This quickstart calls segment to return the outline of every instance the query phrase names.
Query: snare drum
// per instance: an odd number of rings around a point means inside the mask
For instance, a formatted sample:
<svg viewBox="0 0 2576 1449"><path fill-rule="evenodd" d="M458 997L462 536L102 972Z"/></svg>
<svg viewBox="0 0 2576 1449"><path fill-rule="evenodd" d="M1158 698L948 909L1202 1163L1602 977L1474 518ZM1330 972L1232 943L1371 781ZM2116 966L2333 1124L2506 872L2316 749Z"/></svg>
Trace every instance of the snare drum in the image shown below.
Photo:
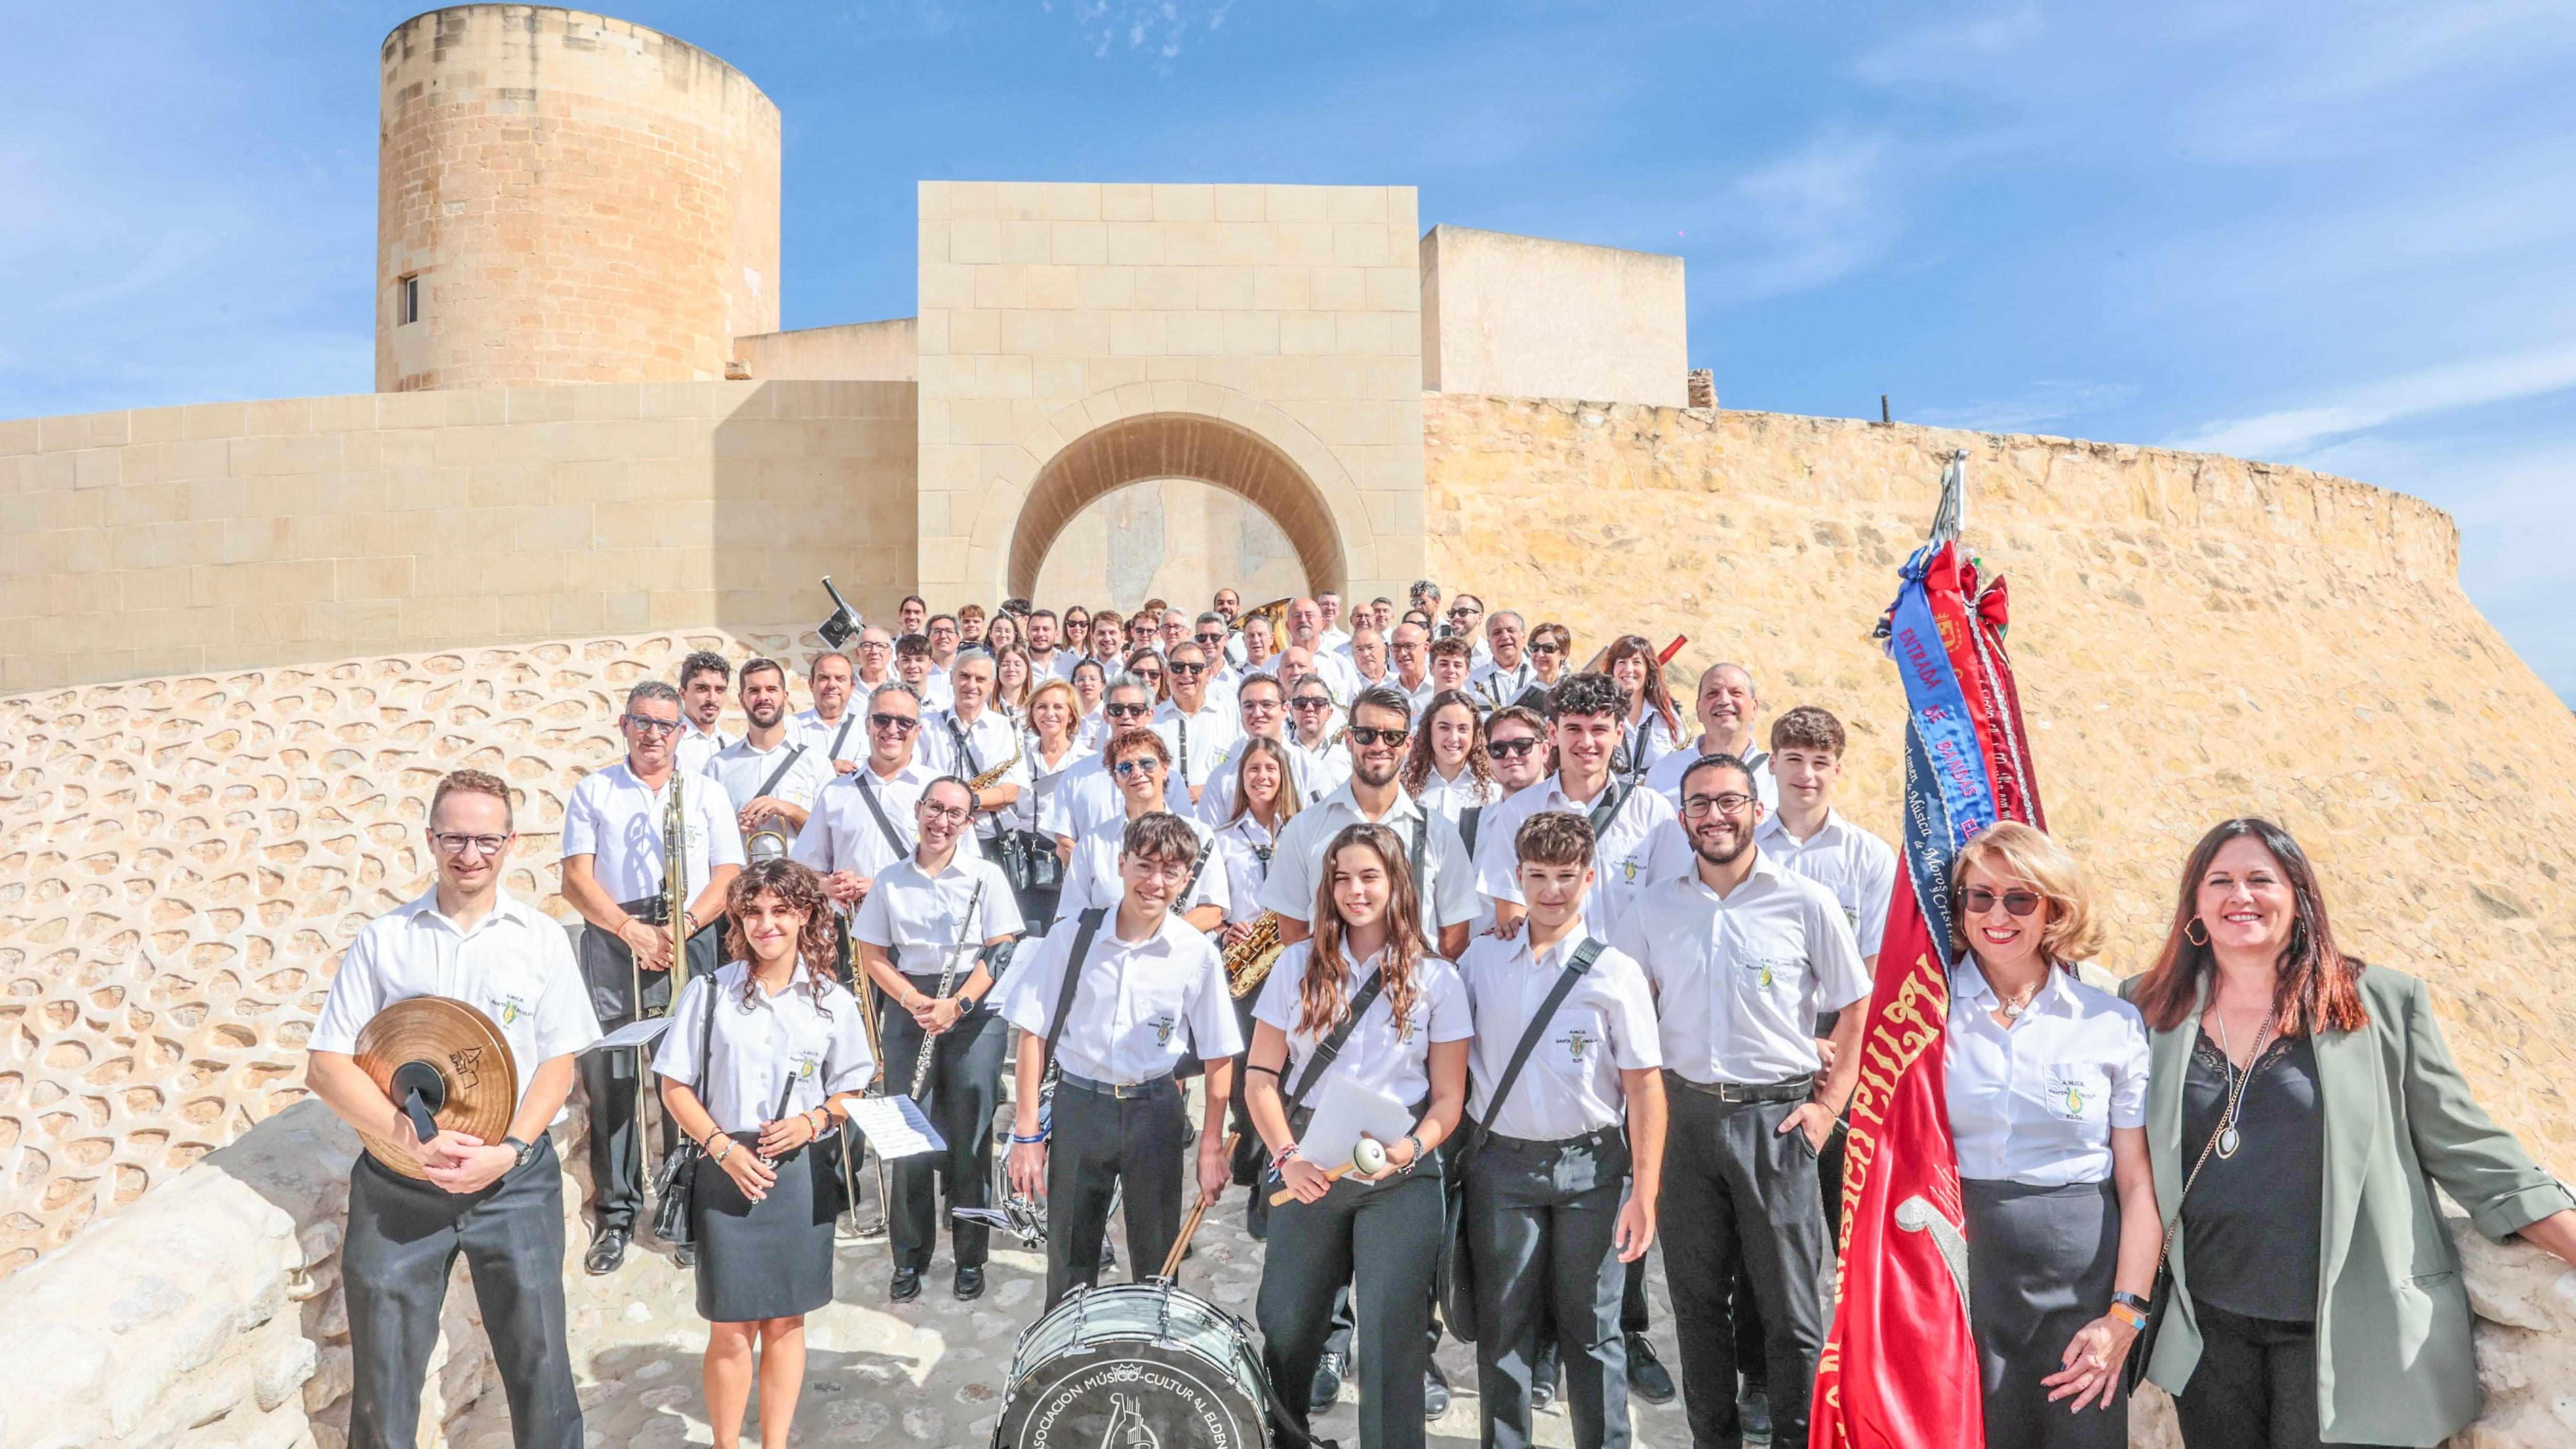
<svg viewBox="0 0 2576 1449"><path fill-rule="evenodd" d="M1176 1285L1158 1282L1078 1290L1024 1332L1015 1348L1010 1385L994 1434L994 1449L1266 1449L1268 1438L1259 1354L1244 1322Z"/></svg>

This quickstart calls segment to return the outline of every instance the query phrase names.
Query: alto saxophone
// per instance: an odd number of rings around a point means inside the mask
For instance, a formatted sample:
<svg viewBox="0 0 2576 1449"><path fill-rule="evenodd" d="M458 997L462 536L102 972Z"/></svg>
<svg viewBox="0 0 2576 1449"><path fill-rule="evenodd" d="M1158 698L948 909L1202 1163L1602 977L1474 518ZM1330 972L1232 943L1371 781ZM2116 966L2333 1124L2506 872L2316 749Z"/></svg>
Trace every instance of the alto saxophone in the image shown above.
<svg viewBox="0 0 2576 1449"><path fill-rule="evenodd" d="M1222 957L1229 984L1230 995L1235 999L1242 999L1260 988L1283 949L1280 939L1278 912L1265 909L1251 924L1249 934L1237 944L1224 948Z"/></svg>
<svg viewBox="0 0 2576 1449"><path fill-rule="evenodd" d="M973 776L969 781L970 790L979 793L990 786L1022 759L1025 746L1016 728L1012 733L1015 741L1014 752L1008 759Z"/></svg>

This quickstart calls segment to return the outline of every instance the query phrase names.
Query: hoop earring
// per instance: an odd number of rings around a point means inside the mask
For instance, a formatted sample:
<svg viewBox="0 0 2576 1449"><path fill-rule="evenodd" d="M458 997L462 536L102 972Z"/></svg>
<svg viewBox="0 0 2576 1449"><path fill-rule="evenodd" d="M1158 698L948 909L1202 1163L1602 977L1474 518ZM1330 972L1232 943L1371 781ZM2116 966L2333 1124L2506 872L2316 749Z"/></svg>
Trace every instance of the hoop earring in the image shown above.
<svg viewBox="0 0 2576 1449"><path fill-rule="evenodd" d="M2185 934L2187 941L2197 947L2207 948L2209 941L2205 925L2196 915L2186 925ZM2200 927L2201 935L2194 936L2191 931L2195 927Z"/></svg>

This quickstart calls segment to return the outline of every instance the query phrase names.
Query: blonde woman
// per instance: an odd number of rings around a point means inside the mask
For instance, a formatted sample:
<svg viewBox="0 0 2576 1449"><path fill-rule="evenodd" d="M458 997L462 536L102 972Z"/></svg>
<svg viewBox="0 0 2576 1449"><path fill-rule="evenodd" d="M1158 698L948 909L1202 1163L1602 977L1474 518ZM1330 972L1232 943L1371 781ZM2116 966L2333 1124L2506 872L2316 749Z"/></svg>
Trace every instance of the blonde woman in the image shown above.
<svg viewBox="0 0 2576 1449"><path fill-rule="evenodd" d="M1055 920L1062 884L1062 863L1051 838L1040 829L1041 811L1062 781L1064 772L1081 762L1087 753L1079 741L1077 724L1081 706L1074 684L1052 677L1040 683L1030 695L1025 714L1025 762L1032 780L1004 816L1003 856L1021 903L1021 913L1033 934L1045 932Z"/></svg>
<svg viewBox="0 0 2576 1449"><path fill-rule="evenodd" d="M1959 1158L1969 1242L1971 1324L1980 1362L1986 1444L1995 1449L2121 1449L2129 1438L2121 1387L2123 1361L2143 1322L2159 1249L2160 1225L2144 1127L2149 1055L2146 1029L2137 1008L2076 975L2103 942L2089 890L2074 857L2039 829L2009 821L1986 829L1960 851L1953 864L1954 948L1946 1060L1948 1111Z"/></svg>
<svg viewBox="0 0 2576 1449"><path fill-rule="evenodd" d="M1463 1112L1473 1022L1465 985L1450 962L1428 954L1404 841L1386 826L1361 823L1339 831L1324 852L1313 910L1314 934L1284 951L1260 992L1248 1065L1247 1106L1273 1167L1260 1193L1284 1185L1292 1198L1272 1208L1257 1313L1270 1382L1290 1388L1276 1399L1287 1443L1309 1439L1307 1397L1293 1387L1312 1384L1331 1329L1336 1293L1349 1284L1372 1347L1358 1362L1361 1449L1420 1449L1424 1442L1432 1281L1446 1213L1436 1150ZM1386 1147L1387 1166L1376 1174L1327 1175L1338 1163L1309 1161L1296 1143L1328 1079L1342 1077L1415 1108L1415 1127Z"/></svg>

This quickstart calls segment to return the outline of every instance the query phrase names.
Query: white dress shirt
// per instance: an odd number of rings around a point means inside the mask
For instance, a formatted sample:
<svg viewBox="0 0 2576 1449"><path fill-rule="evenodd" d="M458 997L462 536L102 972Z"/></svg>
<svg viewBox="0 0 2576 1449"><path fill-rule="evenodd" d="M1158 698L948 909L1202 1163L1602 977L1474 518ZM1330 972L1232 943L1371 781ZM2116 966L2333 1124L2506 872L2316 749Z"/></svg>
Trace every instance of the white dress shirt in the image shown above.
<svg viewBox="0 0 2576 1449"><path fill-rule="evenodd" d="M1198 710L1185 713L1176 701L1164 701L1152 715L1150 726L1174 754L1168 779L1179 801L1188 801L1190 787L1206 785L1232 745L1243 735L1238 715L1211 699L1205 699Z"/></svg>
<svg viewBox="0 0 2576 1449"><path fill-rule="evenodd" d="M1490 1127L1498 1135L1528 1141L1559 1142L1625 1121L1623 1070L1653 1069L1662 1062L1654 998L1641 966L1617 949L1604 949L1562 1002ZM1526 930L1509 941L1494 936L1474 939L1458 963L1474 1011L1475 1039L1471 1054L1470 1114L1480 1122L1493 1110L1490 1096L1532 1020L1588 931L1580 920L1574 931L1534 959Z"/></svg>
<svg viewBox="0 0 2576 1449"><path fill-rule="evenodd" d="M420 996L447 997L475 1007L495 1024L510 1052L522 1101L541 1062L586 1048L602 1036L564 926L505 892L471 928L462 930L438 909L435 883L423 896L366 923L349 943L307 1043L308 1050L354 1054L360 1031L385 1007Z"/></svg>
<svg viewBox="0 0 2576 1449"><path fill-rule="evenodd" d="M790 718L790 734L808 743L829 763L843 760L863 764L869 754L869 737L864 716L867 711L867 695L857 691L839 718L826 724L813 709L802 710Z"/></svg>
<svg viewBox="0 0 2576 1449"><path fill-rule="evenodd" d="M1423 904L1422 921L1425 932L1435 937L1440 928L1472 921L1477 913L1474 871L1454 825L1397 788L1387 812L1376 823L1388 826L1403 843L1408 867L1417 853L1423 862L1417 886ZM1346 782L1319 802L1305 807L1283 828L1261 904L1311 926L1325 866L1323 855L1336 834L1349 825L1367 822Z"/></svg>
<svg viewBox="0 0 2576 1449"><path fill-rule="evenodd" d="M1880 952L1898 864L1893 848L1876 836L1856 826L1829 808L1824 824L1803 843L1791 838L1780 816L1769 815L1755 833L1755 842L1765 855L1826 888L1842 906L1864 958Z"/></svg>
<svg viewBox="0 0 2576 1449"><path fill-rule="evenodd" d="M743 843L726 791L703 776L687 777L674 770L658 789L648 790L623 760L583 778L574 788L566 806L561 835L562 856L591 855L593 877L612 900L622 903L658 897L665 885L663 812L675 784L683 791L684 867L692 898L705 887L713 866L744 864Z"/></svg>
<svg viewBox="0 0 2576 1449"><path fill-rule="evenodd" d="M1125 817L1124 799L1099 748L1095 745L1079 761L1060 772L1057 785L1041 811L1039 828L1048 834L1078 841L1091 829L1106 819Z"/></svg>
<svg viewBox="0 0 2576 1449"><path fill-rule="evenodd" d="M1470 672L1469 690L1489 709L1512 705L1537 679L1535 668L1525 653L1519 664L1507 669L1489 660Z"/></svg>
<svg viewBox="0 0 2576 1449"><path fill-rule="evenodd" d="M1319 645L1312 650L1315 672L1321 676L1338 704L1347 705L1353 700L1359 687L1357 668L1346 655L1328 650Z"/></svg>
<svg viewBox="0 0 2576 1449"><path fill-rule="evenodd" d="M1307 1092L1299 1105L1310 1110L1320 1102L1327 1081L1343 1076L1407 1105L1420 1103L1429 1096L1428 1055L1432 1044L1470 1039L1474 1033L1472 1006L1455 966L1443 959L1426 955L1417 960L1414 970L1416 1003L1406 1020L1396 1021L1388 994L1380 990L1326 1072ZM1305 1064L1334 1026L1310 1033L1297 1028L1302 1013L1301 984L1312 949L1311 939L1284 948L1261 988L1253 1012L1256 1021L1279 1027L1288 1038L1289 1056L1279 1087L1284 1102L1302 1082ZM1344 1006L1379 967L1378 957L1349 966Z"/></svg>
<svg viewBox="0 0 2576 1449"><path fill-rule="evenodd" d="M1094 1081L1129 1087L1171 1075L1185 1051L1214 1062L1240 1053L1244 1045L1219 950L1186 923L1166 915L1143 941L1130 943L1119 938L1114 902L1091 942L1056 1051L1064 1071ZM1014 969L1002 1010L1006 1020L1043 1041L1053 1023L1080 923L1067 912L1048 933L1028 965Z"/></svg>
<svg viewBox="0 0 2576 1449"><path fill-rule="evenodd" d="M1118 866L1129 821L1122 808L1120 815L1098 822L1076 841L1060 898L1058 920L1067 919L1082 909L1098 906L1115 908L1123 898L1125 886ZM1192 866L1197 878L1180 904L1182 912L1211 904L1223 910L1232 905L1227 873L1217 855L1214 829L1198 819L1180 815L1199 840L1200 853Z"/></svg>
<svg viewBox="0 0 2576 1449"><path fill-rule="evenodd" d="M910 853L918 842L917 804L923 791L939 775L915 758L890 777L879 777L869 763L836 778L818 793L807 822L790 851L791 858L821 873L844 871L871 878ZM981 859L983 853L970 834L957 842L960 853ZM868 806L870 794L884 817L884 827Z"/></svg>
<svg viewBox="0 0 2576 1449"><path fill-rule="evenodd" d="M1319 802L1349 778L1347 751L1337 748L1316 752L1290 739L1284 739L1290 763L1290 782L1302 806ZM1197 816L1212 825L1221 825L1233 812L1243 744L1239 738L1229 749L1210 776L1199 801Z"/></svg>
<svg viewBox="0 0 2576 1449"><path fill-rule="evenodd" d="M1070 681L1073 669L1082 656L1076 651L1059 646L1050 653L1050 657L1041 662L1032 653L1031 660L1034 675L1039 683L1049 676Z"/></svg>
<svg viewBox="0 0 2576 1449"><path fill-rule="evenodd" d="M886 948L898 969L909 975L941 974L948 954L964 940L971 949L959 958L959 980L973 968L973 946L1021 931L1024 925L1006 875L993 862L968 855L962 843L936 875L924 871L911 854L879 871L851 924L852 940ZM975 910L971 923L967 915L970 903Z"/></svg>
<svg viewBox="0 0 2576 1449"><path fill-rule="evenodd" d="M1697 1083L1773 1084L1821 1070L1812 1030L1817 1014L1850 1006L1867 996L1871 985L1842 909L1825 889L1758 852L1751 873L1722 899L1693 871L1646 886L1635 894L1610 943L1639 961L1658 994L1664 1065Z"/></svg>
<svg viewBox="0 0 2576 1449"><path fill-rule="evenodd" d="M2082 983L2069 971L2055 968L2010 1028L1993 1021L2002 1004L1971 955L1952 972L1945 1069L1950 1122L1962 1177L2049 1187L2104 1181L2113 1171L2110 1131L2144 1125L2150 1041L2139 1010L2110 992Z"/></svg>
<svg viewBox="0 0 2576 1449"><path fill-rule="evenodd" d="M1552 775L1485 809L1480 817L1476 861L1480 893L1500 903L1525 904L1518 881L1517 832L1530 816L1545 810L1566 811L1588 819L1608 795L1626 790L1618 808L1596 832L1594 859L1596 879L1585 907L1597 930L1615 931L1635 893L1647 884L1694 870L1694 856L1671 803L1642 785L1630 789L1614 775L1593 800L1576 801L1565 792L1561 775Z"/></svg>
<svg viewBox="0 0 2576 1449"><path fill-rule="evenodd" d="M950 671L934 662L930 666L919 688L923 712L953 708L953 687L950 681Z"/></svg>
<svg viewBox="0 0 2576 1449"><path fill-rule="evenodd" d="M1275 834L1248 811L1215 831L1216 846L1227 873L1229 900L1226 919L1228 923L1253 921L1262 911L1261 894L1269 872L1270 861L1277 843Z"/></svg>
<svg viewBox="0 0 2576 1449"><path fill-rule="evenodd" d="M1678 809L1680 802L1682 777L1693 763L1710 750L1704 733L1690 742L1687 747L1665 753L1656 758L1646 774L1646 786L1662 794ZM1756 794L1769 812L1777 809L1778 788L1769 753L1755 745L1741 758L1752 775Z"/></svg>
<svg viewBox="0 0 2576 1449"><path fill-rule="evenodd" d="M673 1021L655 1049L654 1070L658 1076L690 1084L716 1126L727 1133L754 1132L770 1121L812 1111L834 1095L863 1090L877 1074L859 1004L848 990L825 976L819 1005L802 966L774 996L754 985L748 1005L743 999L749 962L736 961L689 981L673 1011ZM709 1061L699 1061L701 1033L706 1035Z"/></svg>
<svg viewBox="0 0 2576 1449"><path fill-rule="evenodd" d="M739 811L761 795L763 785L784 766L775 786L768 791L770 797L809 812L818 793L836 777L819 746L789 731L778 744L767 750L755 749L747 739L729 745L708 761L701 773L722 788L739 820ZM749 841L743 837L747 855Z"/></svg>
<svg viewBox="0 0 2576 1449"><path fill-rule="evenodd" d="M1661 713L1648 704L1635 723L1623 723L1621 742L1613 756L1613 772L1621 776L1650 775L1656 765L1683 752L1680 731L1666 723Z"/></svg>
<svg viewBox="0 0 2576 1449"><path fill-rule="evenodd" d="M918 756L939 774L950 774L970 781L988 769L1009 765L986 789L1007 785L1028 789L1031 779L1018 725L1003 711L989 707L979 712L972 724L960 723L953 708L938 710L926 716L917 747ZM988 841L999 831L999 812L987 811L978 813L975 834Z"/></svg>
<svg viewBox="0 0 2576 1449"><path fill-rule="evenodd" d="M1024 738L1024 762L1029 778L1018 799L1002 814L1005 828L1028 832L1040 831L1045 808L1067 773L1086 759L1097 759L1096 752L1088 754L1071 741L1062 755L1051 762L1045 759L1035 736L1027 734Z"/></svg>
<svg viewBox="0 0 2576 1449"><path fill-rule="evenodd" d="M1316 649L1319 654L1329 651L1348 659L1354 641L1349 633L1335 626L1319 632Z"/></svg>
<svg viewBox="0 0 2576 1449"><path fill-rule="evenodd" d="M700 730L684 716L683 725L675 744L675 756L681 769L693 775L703 773L708 762L734 741L719 730Z"/></svg>
<svg viewBox="0 0 2576 1449"><path fill-rule="evenodd" d="M1417 798L1455 825L1465 807L1498 803L1505 794L1499 782L1479 778L1471 766L1462 764L1455 779L1443 779L1436 766L1426 775L1423 787Z"/></svg>

